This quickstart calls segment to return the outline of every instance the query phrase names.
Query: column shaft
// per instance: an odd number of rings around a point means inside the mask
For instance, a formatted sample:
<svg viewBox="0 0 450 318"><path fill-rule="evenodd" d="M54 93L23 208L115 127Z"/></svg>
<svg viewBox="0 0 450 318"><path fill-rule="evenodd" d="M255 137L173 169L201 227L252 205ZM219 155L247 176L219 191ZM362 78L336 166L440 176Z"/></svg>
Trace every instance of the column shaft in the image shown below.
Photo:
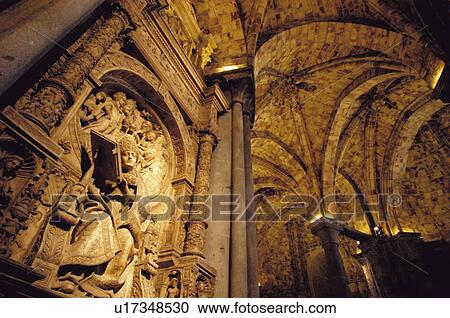
<svg viewBox="0 0 450 318"><path fill-rule="evenodd" d="M199 196L209 195L209 179L211 168L211 159L215 138L211 133L207 132L200 135L197 169L195 186L193 196L193 201ZM193 208L190 212L189 220L187 224L187 236L184 248L184 255L198 255L204 258L203 250L205 239L205 234L207 226L206 220L206 216L203 211Z"/></svg>
<svg viewBox="0 0 450 318"><path fill-rule="evenodd" d="M232 125L232 194L239 200L236 207L231 217L231 251L230 292L230 297L248 297L247 278L247 246L245 214L246 195L245 186L245 168L243 122L242 102L235 100L232 104L232 112L233 116Z"/></svg>
<svg viewBox="0 0 450 318"><path fill-rule="evenodd" d="M208 261L217 271L215 290L215 297L222 298L227 298L229 294L230 248L230 205L225 205L223 201L230 202L231 186L232 144L232 113L228 112L218 117L218 132L220 141L212 154L211 181L210 193L214 196L211 201L211 209L212 215L210 220L208 220L208 229L206 233L205 248L205 257Z"/></svg>
<svg viewBox="0 0 450 318"><path fill-rule="evenodd" d="M339 231L340 227L331 220L322 217L311 225L311 230L313 234L319 236L325 253L328 278L332 287L333 287L334 297L349 297L349 292L345 270L339 250Z"/></svg>
<svg viewBox="0 0 450 318"><path fill-rule="evenodd" d="M256 225L255 207L252 202L254 197L253 180L252 160L251 149L251 141L250 137L251 123L250 115L248 112L244 112L243 122L244 132L244 143L245 165L245 181L246 203L247 208L246 215L246 232L247 254L248 297L254 298L255 297L259 297L259 285L258 262L257 248Z"/></svg>
<svg viewBox="0 0 450 318"><path fill-rule="evenodd" d="M322 246L325 252L326 259L327 263L327 271L330 283L330 284L334 289L336 297L348 297L349 293L345 271L343 263L340 254L339 249L339 245L333 242L328 242L326 243L322 242Z"/></svg>

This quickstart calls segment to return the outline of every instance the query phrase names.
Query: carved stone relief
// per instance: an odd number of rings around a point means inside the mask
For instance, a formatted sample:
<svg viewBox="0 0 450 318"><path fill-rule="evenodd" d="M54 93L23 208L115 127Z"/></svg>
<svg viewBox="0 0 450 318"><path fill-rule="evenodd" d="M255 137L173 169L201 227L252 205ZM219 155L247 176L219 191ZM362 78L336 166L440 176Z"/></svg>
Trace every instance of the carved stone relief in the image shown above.
<svg viewBox="0 0 450 318"><path fill-rule="evenodd" d="M165 297L168 298L178 298L180 297L181 279L181 273L178 271L172 271L169 275L168 280L169 278L169 283L166 292Z"/></svg>
<svg viewBox="0 0 450 318"><path fill-rule="evenodd" d="M161 270L158 274L157 287L159 290L159 297L164 298L209 298L214 296L215 276L215 271L205 263L199 262L196 257L187 257L180 260L179 264L172 268L168 268Z"/></svg>
<svg viewBox="0 0 450 318"><path fill-rule="evenodd" d="M166 138L158 121L150 112L139 107L134 99L130 98L123 92L102 90L88 96L78 112L79 124L83 132L79 147L83 174L80 180L61 196L52 207L52 219L44 234L42 245L34 262L35 267L43 269L47 276L40 284L65 294L77 296L110 297L153 297L152 278L156 275L157 267L158 244L160 228L151 216L153 211L139 205L139 197L145 195L157 195L161 193L164 180L168 172L169 158Z"/></svg>
<svg viewBox="0 0 450 318"><path fill-rule="evenodd" d="M182 48L185 54L190 58L191 58L193 54L196 50L196 44L192 38L188 34L183 25L183 21L181 19L176 13L173 7L170 4L167 8L161 11L161 14L170 29Z"/></svg>
<svg viewBox="0 0 450 318"><path fill-rule="evenodd" d="M191 158L191 156L187 156L185 152L191 148L187 146L190 140L189 133L185 125L180 123L184 122L181 114L174 100L165 84L160 81L151 71L142 64L130 56L120 52L108 52L99 62L97 66L93 71L94 76L100 78L109 71L120 68L128 71L132 74L137 74L141 77L164 98L164 101L172 118L165 118L165 121L174 123L170 131L170 135L174 149L175 161L175 174L176 178L180 178L185 177L185 174L190 174L189 176L193 181L195 172L195 162L196 158ZM195 106L195 103L190 105Z"/></svg>
<svg viewBox="0 0 450 318"><path fill-rule="evenodd" d="M40 190L35 185L40 180L39 176L34 176L36 168L36 159L29 150L4 133L0 138L0 221L0 254L10 257L11 252L8 246L15 241L17 235L21 230L26 228L29 220L34 212L30 209L33 199L41 195Z"/></svg>

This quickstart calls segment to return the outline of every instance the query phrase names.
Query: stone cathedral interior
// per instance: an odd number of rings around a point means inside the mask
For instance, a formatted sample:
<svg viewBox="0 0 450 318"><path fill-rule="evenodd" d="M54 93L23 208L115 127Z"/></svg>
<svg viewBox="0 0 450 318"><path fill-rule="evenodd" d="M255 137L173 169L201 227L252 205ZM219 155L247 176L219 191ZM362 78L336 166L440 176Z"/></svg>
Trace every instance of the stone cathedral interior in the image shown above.
<svg viewBox="0 0 450 318"><path fill-rule="evenodd" d="M450 297L449 125L450 81L450 2L446 0L1 0L0 11L0 297L155 297L159 298L300 297Z"/></svg>

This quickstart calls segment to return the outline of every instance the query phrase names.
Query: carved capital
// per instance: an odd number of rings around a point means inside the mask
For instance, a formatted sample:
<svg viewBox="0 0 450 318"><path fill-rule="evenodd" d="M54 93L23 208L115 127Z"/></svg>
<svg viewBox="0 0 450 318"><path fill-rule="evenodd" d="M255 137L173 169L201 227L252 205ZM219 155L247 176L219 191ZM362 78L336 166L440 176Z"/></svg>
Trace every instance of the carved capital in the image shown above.
<svg viewBox="0 0 450 318"><path fill-rule="evenodd" d="M311 232L315 235L319 236L321 240L323 246L331 244L339 245L339 234L342 229L342 225L337 222L337 221L322 217L310 225Z"/></svg>

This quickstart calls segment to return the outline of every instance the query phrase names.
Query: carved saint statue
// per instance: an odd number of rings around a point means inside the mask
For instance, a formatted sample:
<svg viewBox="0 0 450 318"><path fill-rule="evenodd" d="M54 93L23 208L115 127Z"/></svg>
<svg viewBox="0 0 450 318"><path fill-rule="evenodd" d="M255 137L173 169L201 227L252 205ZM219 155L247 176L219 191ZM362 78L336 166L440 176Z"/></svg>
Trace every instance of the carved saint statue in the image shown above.
<svg viewBox="0 0 450 318"><path fill-rule="evenodd" d="M144 297L152 294L153 284L152 279L157 273L157 251L160 232L157 222L151 219L153 210L147 207L144 213L140 213L138 198L144 195L156 195L161 193L162 182L168 171L165 137L161 129L147 111L139 110L135 100L127 97L124 92L114 92L112 99L105 90L89 95L79 112L80 125L85 139L80 146L82 157L82 176L80 181L62 196L52 208L52 221L37 255L35 263L42 267L48 266L52 268L51 279L42 284L62 293L78 296L109 297Z"/></svg>
<svg viewBox="0 0 450 318"><path fill-rule="evenodd" d="M166 293L166 298L179 298L180 296L180 274L178 271L174 271L170 273L169 278L169 282Z"/></svg>
<svg viewBox="0 0 450 318"><path fill-rule="evenodd" d="M202 275L200 275L197 280L196 283L196 297L199 298L209 298L211 293L211 285L209 279Z"/></svg>
<svg viewBox="0 0 450 318"><path fill-rule="evenodd" d="M16 176L16 171L22 167L24 160L22 157L14 154L9 154L3 151L2 151L0 155L0 207L5 208L7 207L11 198L10 196L12 192L10 185L11 180L13 180Z"/></svg>
<svg viewBox="0 0 450 318"><path fill-rule="evenodd" d="M66 293L74 293L77 286L83 291L90 295L102 297L111 296L121 288L125 282L123 275L139 248L142 234L137 207L134 196L139 193L139 187L142 182L135 168L138 163L138 147L133 137L125 135L120 142L120 150L122 179L115 182L101 178L95 178L95 162L83 178L88 184L78 183L72 191L72 195L84 195L75 206L69 207L62 205L58 205L54 212L54 216L66 226L73 227L69 245L65 246L65 253L61 264L59 281L56 287L59 291Z"/></svg>

